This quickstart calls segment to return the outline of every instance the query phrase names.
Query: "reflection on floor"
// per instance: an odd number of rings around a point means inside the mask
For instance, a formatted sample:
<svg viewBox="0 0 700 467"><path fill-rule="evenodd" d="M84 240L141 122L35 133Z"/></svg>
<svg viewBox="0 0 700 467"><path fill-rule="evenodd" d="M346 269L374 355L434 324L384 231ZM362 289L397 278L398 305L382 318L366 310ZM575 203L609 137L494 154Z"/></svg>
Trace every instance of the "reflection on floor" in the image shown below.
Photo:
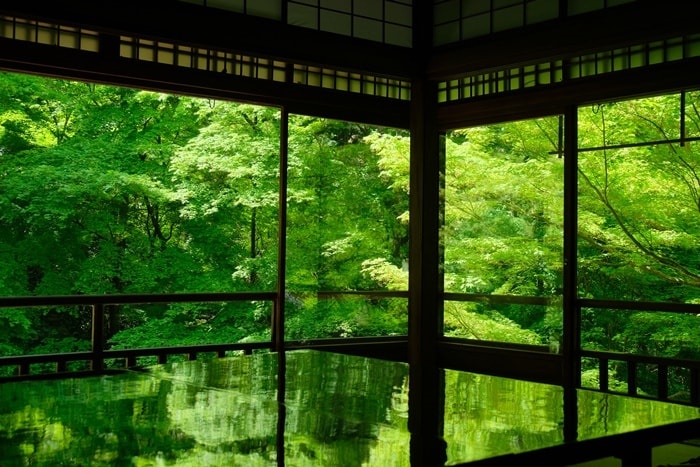
<svg viewBox="0 0 700 467"><path fill-rule="evenodd" d="M657 447L653 449L653 454L652 465L655 467L691 467L700 465L700 440L696 440L685 443L676 443ZM621 467L621 460L611 457L603 459L573 465L569 467Z"/></svg>

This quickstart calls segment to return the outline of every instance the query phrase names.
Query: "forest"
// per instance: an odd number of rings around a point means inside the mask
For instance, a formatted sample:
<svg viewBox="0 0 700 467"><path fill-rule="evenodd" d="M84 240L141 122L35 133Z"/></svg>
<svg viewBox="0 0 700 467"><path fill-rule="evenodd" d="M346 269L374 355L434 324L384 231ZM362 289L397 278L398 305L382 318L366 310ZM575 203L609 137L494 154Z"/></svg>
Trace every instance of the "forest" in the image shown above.
<svg viewBox="0 0 700 467"><path fill-rule="evenodd" d="M276 291L279 237L285 237L285 339L402 335L407 333L407 301L403 298L358 298L341 292L408 290L409 134L404 130L298 115L290 115L285 226L279 226L280 172L280 110L270 107L2 72L0 90L0 297L36 296ZM577 142L563 141L562 115L455 130L445 135L443 252L444 291L472 299L445 301L444 335L461 338L559 347L562 327L564 188L564 144L578 144L577 291L579 298L700 304L700 92L678 93L579 107ZM105 331L109 349L270 340L270 303L226 302L110 306ZM691 359L700 358L698 314L593 308L581 310L582 348ZM90 348L90 312L84 307L3 308L0 312L0 356L84 351ZM339 292L336 296L321 299L319 292ZM584 368L584 377L593 375L595 368Z"/></svg>

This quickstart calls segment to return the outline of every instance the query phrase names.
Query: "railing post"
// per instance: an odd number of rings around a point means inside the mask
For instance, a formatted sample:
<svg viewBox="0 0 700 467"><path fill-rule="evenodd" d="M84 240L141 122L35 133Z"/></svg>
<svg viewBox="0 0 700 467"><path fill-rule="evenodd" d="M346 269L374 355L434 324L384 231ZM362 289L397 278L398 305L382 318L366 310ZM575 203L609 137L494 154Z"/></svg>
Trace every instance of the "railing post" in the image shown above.
<svg viewBox="0 0 700 467"><path fill-rule="evenodd" d="M606 358L599 358L599 390L606 392L609 390L609 360Z"/></svg>
<svg viewBox="0 0 700 467"><path fill-rule="evenodd" d="M633 396L637 394L637 363L631 360L627 362L628 373L627 377L628 389L628 394Z"/></svg>
<svg viewBox="0 0 700 467"><path fill-rule="evenodd" d="M103 355L104 349L104 304L92 304L92 351L91 370L95 372L104 370L104 359Z"/></svg>
<svg viewBox="0 0 700 467"><path fill-rule="evenodd" d="M661 400L668 400L668 367L662 364L658 364L658 376L657 397Z"/></svg>

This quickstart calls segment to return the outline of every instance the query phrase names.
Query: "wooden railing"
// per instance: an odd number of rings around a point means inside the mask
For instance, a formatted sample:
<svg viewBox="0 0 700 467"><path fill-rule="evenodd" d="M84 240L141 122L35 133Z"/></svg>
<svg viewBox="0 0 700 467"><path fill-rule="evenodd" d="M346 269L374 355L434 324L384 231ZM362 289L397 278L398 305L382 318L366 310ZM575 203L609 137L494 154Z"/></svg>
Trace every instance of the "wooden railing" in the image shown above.
<svg viewBox="0 0 700 467"><path fill-rule="evenodd" d="M598 381L596 387L585 386L578 382L578 387L609 393L621 393L619 389L613 385L610 376L613 363L624 374L625 394L630 396L700 406L700 360L684 359L606 351L596 351L583 349L580 342L581 328L581 310L585 308L613 310L620 313L631 312L660 312L699 315L700 309L699 305L663 302L643 302L612 300L577 299L567 307L559 297L514 296L486 294L446 293L442 297L447 301L481 303L493 305L504 304L546 306L561 304L563 313L568 311L575 313L576 319L569 322L571 327L563 329L563 334L578 336L570 354L547 354L553 350L546 346L535 346L457 338L442 338L441 343L441 354L447 363L453 368L544 382L551 384L564 384L562 369L567 365L579 373L585 360L588 367L598 366ZM684 387L671 391L672 372L688 375ZM645 387L641 385L643 379Z"/></svg>
<svg viewBox="0 0 700 467"><path fill-rule="evenodd" d="M228 293L150 294L79 296L13 297L0 298L0 309L7 308L66 306L85 306L91 308L91 347L89 351L66 353L0 357L0 368L15 367L15 377L32 377L32 365L54 364L54 374L88 372L92 373L137 366L141 357L150 357L159 363L166 363L170 357L177 355L193 361L201 354L211 354L221 358L232 352L251 353L256 350L276 350L274 331L272 324L270 341L183 345L150 348L108 349L104 338L105 307L114 305L163 303L257 301L269 302L272 309L273 321L278 308L278 297L276 292L235 292ZM626 394L634 396L700 406L700 361L623 353L577 349L576 354L567 358L586 360L598 368L598 387L585 387L603 392L620 392L611 386L610 371L613 363L626 370ZM398 360L405 360L406 335L386 338L334 339L316 339L300 342L289 341L284 344L291 348L316 347L356 353L382 355ZM481 349L487 343L489 348L503 348L499 356L488 354L487 363L491 370L499 370L498 362L516 351L530 355L536 353L546 355L550 349L544 346L522 348L516 344L470 341L456 347L460 349L459 354L474 353L472 347ZM463 294L444 294L450 300L501 303L515 303L525 305L550 305L557 300L541 297L512 297ZM377 291L361 292L323 291L316 294L321 301L341 298L358 299L372 299L409 298L406 291ZM562 354L550 354L548 361L549 373L534 375L541 380L557 383L560 365L564 363ZM670 394L670 376L673 371L688 373L687 386L678 394ZM607 308L641 306L636 303L617 303L582 300L587 308L595 308L603 305ZM648 391L649 377L645 378L647 390L640 388L640 376L645 369L655 372L655 389ZM442 338L443 353L456 361L451 349L463 339ZM685 306L679 309L677 305L656 304L649 306L663 309L646 311L688 311ZM73 362L83 362L82 367L90 370L69 370L69 364ZM512 368L506 367L501 373L512 373ZM527 375L514 376L528 380ZM114 365L115 361L122 361L121 365ZM485 370L479 366L476 371Z"/></svg>
<svg viewBox="0 0 700 467"><path fill-rule="evenodd" d="M617 392L610 385L609 379L611 362L618 362L626 367L626 375L627 395L655 399L693 405L700 405L700 360L689 360L611 352L580 350L581 358L593 359L598 362L598 387L588 388L605 392ZM688 371L689 377L687 385L681 393L669 394L669 372L673 369ZM642 364L648 366L656 373L655 382L655 390L650 394L640 393L639 379Z"/></svg>
<svg viewBox="0 0 700 467"><path fill-rule="evenodd" d="M226 293L150 294L17 297L0 297L0 310L7 308L19 308L65 306L82 306L91 308L91 347L89 351L65 353L32 355L17 355L0 357L0 368L15 367L13 378L64 376L119 370L113 363L115 359L122 361L121 369L138 366L138 359L144 357L154 357L158 363L166 363L170 356L183 356L189 360L197 359L200 354L211 354L221 358L232 352L251 353L256 350L279 350L279 342L291 348L319 348L363 355L383 356L395 360L406 360L405 336L331 339L311 339L303 341L285 341L283 336L275 335L283 333L283 329L277 329L275 323L281 320L278 294L274 292L234 292ZM272 309L270 341L186 345L149 348L107 349L104 332L106 307L133 304L235 302L270 302ZM319 291L315 293L319 300L350 299L408 299L408 291ZM32 365L54 364L53 373L42 370L41 374L32 371ZM83 370L71 370L68 365L73 362L84 362Z"/></svg>
<svg viewBox="0 0 700 467"><path fill-rule="evenodd" d="M105 361L109 359L122 359L126 368L136 366L138 357L155 357L159 363L166 363L170 355L184 355L187 359L194 360L201 353L214 353L220 357L231 351L241 351L248 354L257 349L272 349L274 340L263 342L214 344L111 350L105 349L106 345L104 337L105 307L111 305L168 303L202 303L244 301L260 301L271 302L273 317L277 306L277 294L273 292L237 292L233 293L149 294L113 295L48 296L40 297L10 297L0 298L0 309L9 308L65 306L90 306L92 311L91 322L91 350L82 352L34 355L24 355L0 357L0 367L15 366L17 376L28 376L32 375L31 366L35 364L55 364L56 374L68 371L68 362L89 362L90 373L105 371Z"/></svg>
<svg viewBox="0 0 700 467"><path fill-rule="evenodd" d="M584 360L597 362L598 372L598 387L588 388L604 392L619 393L620 391L611 387L610 371L613 364L619 365L625 375L624 382L627 386L626 395L692 405L700 407L700 360L676 358L580 348L577 352L578 362L582 364ZM587 299L578 299L575 305L578 327L574 332L581 334L581 309L600 310L608 310L617 313L641 312L646 313L671 313L689 315L698 315L700 307L694 304L667 302L653 302ZM675 393L670 393L670 381L671 371L687 372L688 376L685 387ZM640 381L646 375L647 388L641 388ZM649 379L653 372L657 374L652 378L655 384L651 387ZM647 374L644 376L645 366Z"/></svg>

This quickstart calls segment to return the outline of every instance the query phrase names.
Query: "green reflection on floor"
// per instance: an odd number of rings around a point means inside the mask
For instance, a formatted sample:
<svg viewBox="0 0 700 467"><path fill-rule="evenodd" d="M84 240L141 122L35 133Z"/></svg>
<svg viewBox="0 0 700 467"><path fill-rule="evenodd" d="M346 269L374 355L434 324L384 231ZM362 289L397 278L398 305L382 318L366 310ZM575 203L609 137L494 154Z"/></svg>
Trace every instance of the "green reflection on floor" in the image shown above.
<svg viewBox="0 0 700 467"><path fill-rule="evenodd" d="M229 466L410 466L408 421L408 366L404 364L322 352L296 351L287 353L284 379L278 377L278 355L273 353L160 365L116 375L87 378L3 383L0 390L0 466L38 465ZM450 464L556 445L563 441L563 395L560 387L454 371L445 371L444 435ZM578 438L587 439L698 417L697 408L579 390L578 401ZM279 388L284 389L284 397L278 397Z"/></svg>
<svg viewBox="0 0 700 467"><path fill-rule="evenodd" d="M556 386L448 370L445 374L445 402L444 435L448 448L448 464L467 462L504 454L521 452L558 445L564 441L564 403L563 388ZM578 441L622 433L674 422L696 419L700 416L698 408L614 394L608 394L581 389L577 393L577 425Z"/></svg>
<svg viewBox="0 0 700 467"><path fill-rule="evenodd" d="M185 466L220 465L262 466L278 464L277 442L280 416L284 421L284 465L408 465L408 437L405 406L401 403L406 387L407 369L405 365L327 353L293 352L287 356L284 405L277 404L277 355L271 354L177 363L152 367L146 373L130 372L119 375L91 378L3 383L0 405L0 465L181 465Z"/></svg>

